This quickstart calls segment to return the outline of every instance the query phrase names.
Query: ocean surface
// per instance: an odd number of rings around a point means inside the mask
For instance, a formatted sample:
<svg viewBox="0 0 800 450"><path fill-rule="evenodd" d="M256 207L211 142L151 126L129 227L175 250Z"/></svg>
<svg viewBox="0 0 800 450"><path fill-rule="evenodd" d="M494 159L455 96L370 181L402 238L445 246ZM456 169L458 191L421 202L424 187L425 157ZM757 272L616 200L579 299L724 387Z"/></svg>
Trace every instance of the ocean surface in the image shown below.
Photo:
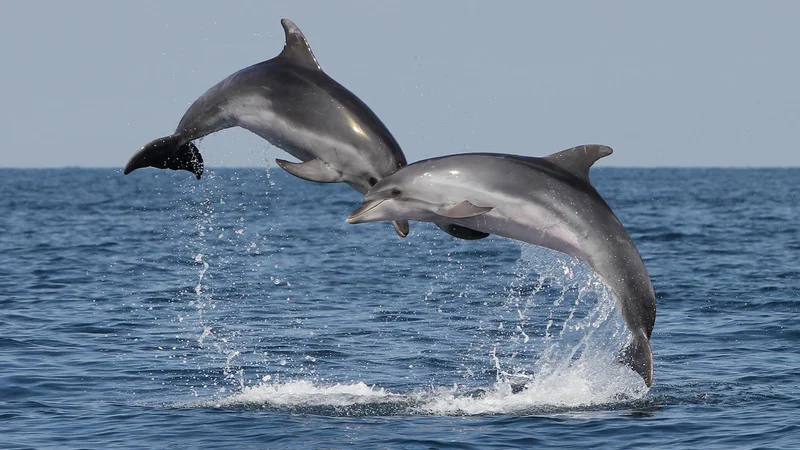
<svg viewBox="0 0 800 450"><path fill-rule="evenodd" d="M593 169L592 180L626 226L645 260L659 300L652 345L655 355L655 381L652 389L614 359L628 336L612 297L594 274L566 255L497 237L459 242L429 224L411 222L411 236L399 240L388 223L346 225L345 216L361 203L359 194L343 184L323 185L298 180L277 169L210 169L199 182L191 174L147 169L124 177L119 169L0 169L0 448L556 448L800 448L800 169Z"/></svg>

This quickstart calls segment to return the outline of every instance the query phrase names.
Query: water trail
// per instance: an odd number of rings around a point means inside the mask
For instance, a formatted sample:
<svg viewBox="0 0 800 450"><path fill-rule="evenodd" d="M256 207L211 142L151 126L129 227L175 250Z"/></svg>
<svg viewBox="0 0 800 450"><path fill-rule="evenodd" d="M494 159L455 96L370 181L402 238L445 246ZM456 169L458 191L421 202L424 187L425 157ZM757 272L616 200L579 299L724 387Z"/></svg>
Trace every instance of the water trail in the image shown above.
<svg viewBox="0 0 800 450"><path fill-rule="evenodd" d="M220 220L219 208L225 209L228 199L218 184L234 180L224 180L212 170L207 170L202 182L188 186L189 201L185 205L184 215L194 220L194 231L189 233L187 246L197 271L197 282L193 290L193 296L188 302L188 308L184 308L179 312L178 321L183 327L187 347L196 348L202 352L194 359L203 380L202 386L220 392L226 392L231 388L244 388L244 373L237 360L241 353L234 344L240 332L232 329L226 314L226 308L219 308L215 294L216 279L238 279L238 275L229 273L227 252L229 248L244 245L247 251L252 251L256 243L242 244L245 231L243 217L230 223ZM195 388L195 395L204 395ZM219 376L221 371L222 383Z"/></svg>
<svg viewBox="0 0 800 450"><path fill-rule="evenodd" d="M292 286L286 275L278 275L279 262L270 256L276 246L269 241L273 229L268 220L250 222L253 217L269 219L272 192L278 189L268 170L254 177L248 173L228 172L220 175L209 169L200 183L192 184L187 188L189 200L184 206L184 214L193 224L193 230L187 234L187 244L196 272L197 282L187 303L188 307L179 312L178 321L182 326L186 346L197 350L193 359L204 388L213 389L217 394L240 390L246 386L248 376L258 379L258 369L252 374L245 373L248 367L257 368L275 364L276 360L260 348L263 332L259 325L248 321L246 312L240 309L251 305L243 296L256 283L266 283L276 286ZM195 395L204 396L204 390L195 389Z"/></svg>

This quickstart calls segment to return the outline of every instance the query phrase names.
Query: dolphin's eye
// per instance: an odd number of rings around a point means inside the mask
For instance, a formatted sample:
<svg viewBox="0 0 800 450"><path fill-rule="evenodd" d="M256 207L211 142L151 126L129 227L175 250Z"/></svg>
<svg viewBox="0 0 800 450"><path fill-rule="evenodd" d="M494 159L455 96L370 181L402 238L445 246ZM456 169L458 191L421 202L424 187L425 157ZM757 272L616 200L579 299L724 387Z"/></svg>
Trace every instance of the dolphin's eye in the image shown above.
<svg viewBox="0 0 800 450"><path fill-rule="evenodd" d="M401 191L398 189L396 188L391 191L391 196L393 197L397 197L401 195Z"/></svg>
<svg viewBox="0 0 800 450"><path fill-rule="evenodd" d="M375 177L370 177L368 181L368 182L370 186L374 186L378 181Z"/></svg>

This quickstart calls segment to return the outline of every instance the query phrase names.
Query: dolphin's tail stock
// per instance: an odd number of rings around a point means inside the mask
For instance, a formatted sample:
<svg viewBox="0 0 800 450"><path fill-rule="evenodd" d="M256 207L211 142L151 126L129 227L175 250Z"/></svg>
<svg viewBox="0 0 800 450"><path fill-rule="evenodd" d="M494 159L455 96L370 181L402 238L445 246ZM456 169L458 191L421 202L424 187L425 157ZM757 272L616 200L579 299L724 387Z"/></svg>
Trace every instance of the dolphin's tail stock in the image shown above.
<svg viewBox="0 0 800 450"><path fill-rule="evenodd" d="M183 138L177 134L154 140L143 147L129 160L124 169L126 175L139 168L148 167L177 170L187 170L200 179L204 169L202 156L196 146L191 142L183 142Z"/></svg>
<svg viewBox="0 0 800 450"><path fill-rule="evenodd" d="M643 332L634 332L632 339L620 353L619 358L620 362L630 367L642 377L649 388L653 384L653 356L651 347L648 339Z"/></svg>

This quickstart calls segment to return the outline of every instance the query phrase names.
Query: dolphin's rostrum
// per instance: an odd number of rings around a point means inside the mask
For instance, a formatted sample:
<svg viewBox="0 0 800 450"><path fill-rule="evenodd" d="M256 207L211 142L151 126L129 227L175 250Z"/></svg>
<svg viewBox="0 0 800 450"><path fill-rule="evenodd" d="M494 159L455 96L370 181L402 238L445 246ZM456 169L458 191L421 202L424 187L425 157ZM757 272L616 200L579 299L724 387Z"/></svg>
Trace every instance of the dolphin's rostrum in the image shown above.
<svg viewBox="0 0 800 450"><path fill-rule="evenodd" d="M393 220L444 221L482 233L494 234L542 246L575 256L590 266L610 289L616 298L627 327L632 332L632 338L620 355L623 361L640 374L649 387L653 382L653 358L649 340L655 322L656 308L655 294L645 266L637 249L620 221L589 181L588 172L594 162L612 153L611 148L601 145L582 145L542 158L495 154L467 154L446 156L416 162L379 181L366 195L361 207L351 213L346 221L353 223Z"/></svg>
<svg viewBox="0 0 800 450"><path fill-rule="evenodd" d="M303 34L296 25L284 18L281 22L285 32L286 42L284 48L277 57L240 70L215 85L196 100L185 113L174 134L150 142L130 159L124 170L125 174L144 167L191 171L199 179L203 172L203 161L199 151L192 141L221 130L237 126L249 130L299 159L301 164L278 159L278 166L298 177L315 182L344 182L363 194L379 180L407 164L406 158L395 139L374 112L356 96L322 71ZM400 220L393 223L398 234L402 237L408 235L408 222Z"/></svg>

